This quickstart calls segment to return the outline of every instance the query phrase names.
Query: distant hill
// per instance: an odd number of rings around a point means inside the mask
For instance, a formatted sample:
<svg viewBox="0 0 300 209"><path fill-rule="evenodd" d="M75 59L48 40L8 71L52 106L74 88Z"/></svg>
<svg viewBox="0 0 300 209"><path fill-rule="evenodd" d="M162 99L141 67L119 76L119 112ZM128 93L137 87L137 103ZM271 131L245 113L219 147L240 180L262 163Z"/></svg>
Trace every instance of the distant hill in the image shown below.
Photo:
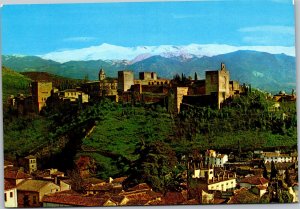
<svg viewBox="0 0 300 209"><path fill-rule="evenodd" d="M10 95L16 95L20 93L23 94L28 94L30 93L30 89L29 87L31 80L31 79L6 67L4 66L2 66L2 92L3 96L2 98L3 102L6 102Z"/></svg>
<svg viewBox="0 0 300 209"><path fill-rule="evenodd" d="M195 71L199 75L200 79L204 78L206 70L214 70L219 69L221 62L224 62L229 70L231 79L240 81L240 83L245 83L250 84L254 87L269 91L276 92L280 90L284 90L288 92L292 89L296 89L296 70L295 57L282 54L273 54L262 52L243 50L209 57L207 56L200 57L194 56L176 56L164 57L159 55L150 57L134 63L126 60L101 60L79 61L72 61L64 63L60 63L49 60L44 60L38 57L27 56L21 57L7 56L3 56L3 64L20 72L37 71L47 72L62 76L71 78L82 79L87 76L91 80L96 80L98 75L99 69L103 67L108 77L116 77L118 70L128 69L134 71L137 77L139 71L153 71L157 72L159 77L172 78L175 74L179 74L183 73L187 76L194 76Z"/></svg>
<svg viewBox="0 0 300 209"><path fill-rule="evenodd" d="M52 74L45 72L22 72L21 74L29 78L33 81L45 81L52 82L53 87L59 88L61 90L68 88L75 88L76 86L80 86L80 85L83 81L84 80L77 79L73 79L60 76Z"/></svg>

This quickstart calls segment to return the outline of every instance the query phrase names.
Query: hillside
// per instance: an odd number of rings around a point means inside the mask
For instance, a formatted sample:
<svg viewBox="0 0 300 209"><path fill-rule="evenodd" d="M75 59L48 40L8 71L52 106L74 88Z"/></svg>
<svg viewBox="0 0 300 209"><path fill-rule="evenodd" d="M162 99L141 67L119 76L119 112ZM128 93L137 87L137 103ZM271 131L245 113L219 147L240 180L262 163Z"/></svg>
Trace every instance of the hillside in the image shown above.
<svg viewBox="0 0 300 209"><path fill-rule="evenodd" d="M81 85L80 84L84 81L83 80L77 79L73 79L55 75L50 73L44 72L22 72L21 74L29 78L34 81L47 81L52 82L52 85L57 88L61 90L68 88L74 88Z"/></svg>
<svg viewBox="0 0 300 209"><path fill-rule="evenodd" d="M31 79L6 67L4 66L2 66L2 86L3 102L6 102L9 96L12 95L16 95L20 93L25 94L29 94L30 89L29 86Z"/></svg>
<svg viewBox="0 0 300 209"><path fill-rule="evenodd" d="M183 73L187 76L193 76L196 71L202 80L205 75L205 71L219 69L220 63L224 62L230 71L231 79L240 81L240 83L246 83L250 84L254 87L273 92L277 92L281 90L288 92L296 88L296 70L295 57L290 56L283 54L272 54L264 52L251 51L243 50L209 57L205 56L201 57L193 56L188 57L178 56L168 57L158 56L152 56L138 62L132 63L125 60L100 60L78 61L72 61L61 64L50 60L44 60L38 57L22 57L4 56L3 61L4 65L11 67L19 72L38 71L47 72L62 76L71 78L82 79L87 76L91 80L96 80L100 67L104 68L108 77L117 77L117 70L129 69L134 71L137 77L139 71L156 71L160 77L168 78L172 79L174 75Z"/></svg>

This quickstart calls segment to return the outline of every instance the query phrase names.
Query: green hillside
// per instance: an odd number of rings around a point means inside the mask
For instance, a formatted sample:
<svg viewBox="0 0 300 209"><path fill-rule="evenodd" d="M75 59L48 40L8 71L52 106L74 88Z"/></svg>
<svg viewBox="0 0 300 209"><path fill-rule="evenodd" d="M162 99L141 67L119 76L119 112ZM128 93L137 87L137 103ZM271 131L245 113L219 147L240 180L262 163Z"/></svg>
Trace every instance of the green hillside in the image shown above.
<svg viewBox="0 0 300 209"><path fill-rule="evenodd" d="M29 83L30 85L31 79L6 67L4 66L2 66L2 86L3 92L2 90L3 98L3 102L6 102L9 96L12 95L16 95L20 93L25 94L29 94L30 92Z"/></svg>

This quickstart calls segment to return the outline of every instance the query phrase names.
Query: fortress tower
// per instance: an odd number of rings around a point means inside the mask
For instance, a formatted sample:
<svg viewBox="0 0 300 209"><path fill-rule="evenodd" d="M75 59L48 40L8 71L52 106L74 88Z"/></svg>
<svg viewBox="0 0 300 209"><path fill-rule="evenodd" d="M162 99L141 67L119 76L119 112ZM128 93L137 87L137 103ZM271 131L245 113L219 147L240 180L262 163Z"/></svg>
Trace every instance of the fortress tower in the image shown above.
<svg viewBox="0 0 300 209"><path fill-rule="evenodd" d="M52 86L52 82L45 82L35 81L31 83L32 89L32 96L34 107L34 109L40 112L42 108L46 105L46 101L47 99L51 94Z"/></svg>
<svg viewBox="0 0 300 209"><path fill-rule="evenodd" d="M128 91L131 87L133 84L134 86L134 76L133 71L126 70L124 71L118 71L118 90L120 90L124 92L124 91Z"/></svg>
<svg viewBox="0 0 300 209"><path fill-rule="evenodd" d="M220 108L221 103L230 96L230 92L229 83L230 79L229 70L228 72L224 63L221 63L221 69L217 71L206 71L205 91L206 95L217 95L218 99L218 108Z"/></svg>
<svg viewBox="0 0 300 209"><path fill-rule="evenodd" d="M99 81L101 81L105 80L106 76L103 68L101 68L98 74Z"/></svg>

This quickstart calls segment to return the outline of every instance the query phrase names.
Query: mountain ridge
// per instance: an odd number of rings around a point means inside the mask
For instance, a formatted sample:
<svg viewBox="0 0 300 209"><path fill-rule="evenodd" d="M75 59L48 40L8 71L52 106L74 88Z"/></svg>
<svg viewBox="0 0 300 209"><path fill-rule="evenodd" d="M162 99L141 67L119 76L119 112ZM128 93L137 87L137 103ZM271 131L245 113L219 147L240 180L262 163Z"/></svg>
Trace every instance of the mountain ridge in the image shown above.
<svg viewBox="0 0 300 209"><path fill-rule="evenodd" d="M295 56L295 47L273 46L235 46L223 44L194 44L194 43L186 45L169 45L149 46L145 46L125 47L104 43L98 46L91 46L85 48L51 52L38 56L44 59L50 59L62 63L73 60L73 61L104 60L127 60L132 62L136 60L141 61L141 55L148 54L144 57L149 59L149 56L154 56L159 55L167 58L180 56L187 57L195 56L200 58L203 56L209 56L209 57L227 53L234 52L240 50L249 50L261 52L266 52L274 54L281 53L285 53L286 55Z"/></svg>
<svg viewBox="0 0 300 209"><path fill-rule="evenodd" d="M230 72L231 80L237 80L241 83L246 83L251 84L255 87L270 91L275 91L284 90L289 92L292 89L296 89L296 70L295 57L290 56L283 54L273 54L248 50L240 50L234 52L213 56L204 56L200 57L194 56L188 58L184 57L171 57L169 58L158 55L152 56L133 63L127 60L100 60L78 61L71 61L63 63L59 63L51 60L45 60L39 57L19 57L10 56L9 60L4 54L3 59L3 65L11 68L19 72L41 71L71 78L84 79L87 75L90 80L97 80L99 69L104 68L106 75L110 77L117 77L117 71L126 69L133 70L137 79L139 71L154 71L158 73L158 76L171 79L176 74L183 74L193 77L196 71L200 79L204 79L206 70L214 70L219 69L221 61L225 63Z"/></svg>

